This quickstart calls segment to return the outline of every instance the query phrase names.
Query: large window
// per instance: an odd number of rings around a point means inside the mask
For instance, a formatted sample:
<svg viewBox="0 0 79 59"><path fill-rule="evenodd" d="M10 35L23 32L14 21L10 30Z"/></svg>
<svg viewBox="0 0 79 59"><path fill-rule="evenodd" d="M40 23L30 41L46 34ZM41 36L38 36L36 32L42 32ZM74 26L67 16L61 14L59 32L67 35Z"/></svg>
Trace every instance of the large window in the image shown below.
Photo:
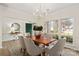
<svg viewBox="0 0 79 59"><path fill-rule="evenodd" d="M52 37L56 39L59 39L59 37L62 38L66 38L66 42L72 43L73 41L73 19L69 18L66 19L54 20L48 22L47 29L48 27L47 31L48 33L52 33L53 34Z"/></svg>
<svg viewBox="0 0 79 59"><path fill-rule="evenodd" d="M65 37L67 42L68 42L72 43L73 41L73 19L69 18L67 19L62 19L61 22L61 36L62 38Z"/></svg>

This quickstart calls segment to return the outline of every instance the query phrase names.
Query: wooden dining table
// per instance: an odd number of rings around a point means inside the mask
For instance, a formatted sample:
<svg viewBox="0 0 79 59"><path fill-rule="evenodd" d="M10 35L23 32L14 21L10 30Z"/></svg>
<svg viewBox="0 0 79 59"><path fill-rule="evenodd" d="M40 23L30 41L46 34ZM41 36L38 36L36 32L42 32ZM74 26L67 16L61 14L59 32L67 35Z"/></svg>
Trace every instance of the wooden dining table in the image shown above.
<svg viewBox="0 0 79 59"><path fill-rule="evenodd" d="M44 49L46 47L44 46L49 46L49 44L56 41L56 39L52 39L44 38L36 39L35 36L32 36L32 40L37 43L39 44L43 44ZM44 57L45 55L45 51L41 54L43 54Z"/></svg>
<svg viewBox="0 0 79 59"><path fill-rule="evenodd" d="M32 38L33 41L38 43L39 44L43 44L47 46L51 43L55 41L56 41L56 39L52 39L44 38L36 39L33 35Z"/></svg>

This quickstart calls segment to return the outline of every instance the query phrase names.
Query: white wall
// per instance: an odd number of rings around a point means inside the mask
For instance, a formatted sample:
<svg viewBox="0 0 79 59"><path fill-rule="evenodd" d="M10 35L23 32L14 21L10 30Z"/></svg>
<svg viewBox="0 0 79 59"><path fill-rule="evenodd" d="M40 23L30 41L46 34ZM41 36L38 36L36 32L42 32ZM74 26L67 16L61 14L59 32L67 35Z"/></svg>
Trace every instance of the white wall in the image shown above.
<svg viewBox="0 0 79 59"><path fill-rule="evenodd" d="M53 15L49 16L53 18L51 19L50 20L56 19L62 20L60 19L64 18L70 18L74 19L74 28L73 41L74 41L73 44L67 44L67 47L70 47L74 49L79 50L79 5L76 5L72 6L65 8L62 9L51 14ZM48 20L46 21L49 21L49 18Z"/></svg>
<svg viewBox="0 0 79 59"><path fill-rule="evenodd" d="M0 19L0 49L2 46L2 29L1 18Z"/></svg>
<svg viewBox="0 0 79 59"><path fill-rule="evenodd" d="M22 33L25 33L25 23L34 23L36 21L31 19L28 19L28 16L24 12L21 11L19 11L15 9L9 8L9 7L3 7L3 6L0 6L0 8L1 10L0 10L1 13L0 15L2 15L3 16L2 19L0 19L2 21L2 24L0 23L0 27L2 25L2 28L0 29L0 33L2 33L2 34L0 34L0 37L3 41L6 41L6 40L12 40L13 39L13 36L9 34L9 31L10 31L9 25L13 23L19 23L20 24L20 26L21 27L20 30ZM26 17L26 19L25 18ZM1 30L2 29L2 30Z"/></svg>
<svg viewBox="0 0 79 59"><path fill-rule="evenodd" d="M0 48L2 48L2 26L3 14L4 12L2 11L4 11L0 5Z"/></svg>
<svg viewBox="0 0 79 59"><path fill-rule="evenodd" d="M24 22L21 20L14 19L12 18L7 18L7 17L3 19L2 28L2 30L3 40L11 40L13 36L9 34L10 29L10 25L13 23L17 23L20 24L20 31L21 33L25 33L25 22Z"/></svg>

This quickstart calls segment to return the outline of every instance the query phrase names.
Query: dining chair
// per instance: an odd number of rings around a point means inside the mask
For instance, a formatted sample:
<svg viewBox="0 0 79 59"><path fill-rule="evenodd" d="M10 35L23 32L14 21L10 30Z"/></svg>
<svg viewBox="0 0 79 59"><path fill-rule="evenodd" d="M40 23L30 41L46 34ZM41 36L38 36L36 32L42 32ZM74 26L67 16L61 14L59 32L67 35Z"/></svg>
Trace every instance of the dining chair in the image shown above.
<svg viewBox="0 0 79 59"><path fill-rule="evenodd" d="M41 55L41 54L44 50L44 48L37 46L35 44L31 38L25 38L24 40L27 52L28 52L28 54L32 56Z"/></svg>
<svg viewBox="0 0 79 59"><path fill-rule="evenodd" d="M0 48L0 56L11 56L11 55L10 51L6 48Z"/></svg>
<svg viewBox="0 0 79 59"><path fill-rule="evenodd" d="M47 55L52 56L61 56L62 55L63 47L64 49L65 39L59 39L57 43L50 49L46 48L45 51L47 54Z"/></svg>
<svg viewBox="0 0 79 59"><path fill-rule="evenodd" d="M18 36L18 38L20 41L21 47L22 45L21 52L24 54L22 55L27 55L27 53L24 41L24 37L22 36Z"/></svg>
<svg viewBox="0 0 79 59"><path fill-rule="evenodd" d="M24 37L22 36L18 36L18 38L20 42L20 44L21 44L23 48L25 48L24 39Z"/></svg>
<svg viewBox="0 0 79 59"><path fill-rule="evenodd" d="M52 40L53 38L52 39L52 34L46 33L45 32L44 37L48 39L48 40Z"/></svg>

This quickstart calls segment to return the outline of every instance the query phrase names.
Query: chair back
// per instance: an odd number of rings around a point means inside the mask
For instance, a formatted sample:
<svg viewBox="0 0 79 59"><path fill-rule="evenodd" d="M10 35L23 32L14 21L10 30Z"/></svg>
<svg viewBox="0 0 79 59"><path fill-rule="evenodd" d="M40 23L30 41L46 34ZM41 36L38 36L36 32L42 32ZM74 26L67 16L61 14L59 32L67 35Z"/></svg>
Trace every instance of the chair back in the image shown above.
<svg viewBox="0 0 79 59"><path fill-rule="evenodd" d="M32 39L30 38L26 38L24 39L25 45L25 46L29 55L34 55L32 56L37 55L39 55L42 51L43 50L39 48L41 47L36 46Z"/></svg>
<svg viewBox="0 0 79 59"><path fill-rule="evenodd" d="M59 39L57 43L54 47L53 46L49 52L49 55L52 56L57 56L61 55L61 53L64 47L65 41L65 39Z"/></svg>
<svg viewBox="0 0 79 59"><path fill-rule="evenodd" d="M52 34L48 34L46 33L42 36L44 37L48 39L48 40L52 40Z"/></svg>
<svg viewBox="0 0 79 59"><path fill-rule="evenodd" d="M18 38L22 47L25 48L24 39L24 37L22 36L18 36Z"/></svg>

